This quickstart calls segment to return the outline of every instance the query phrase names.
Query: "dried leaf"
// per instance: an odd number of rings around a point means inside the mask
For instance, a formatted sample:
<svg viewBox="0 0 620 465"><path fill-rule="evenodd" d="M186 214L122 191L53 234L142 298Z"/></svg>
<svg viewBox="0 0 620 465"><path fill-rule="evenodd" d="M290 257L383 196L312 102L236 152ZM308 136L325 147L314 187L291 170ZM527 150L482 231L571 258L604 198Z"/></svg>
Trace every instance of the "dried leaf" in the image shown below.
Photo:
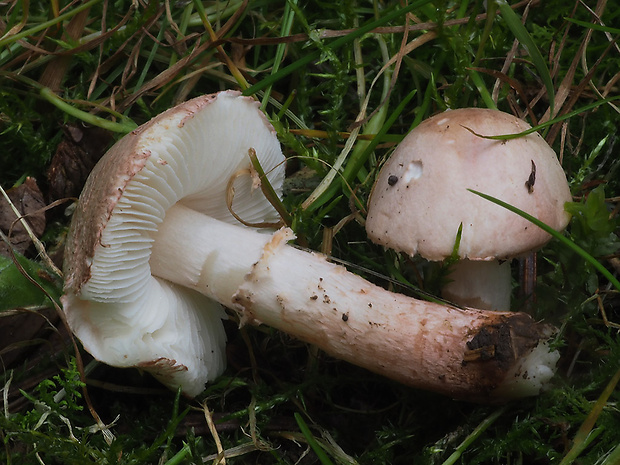
<svg viewBox="0 0 620 465"><path fill-rule="evenodd" d="M8 191L7 193L13 204L29 224L34 234L38 237L43 233L46 224L45 211L44 213L45 204L42 193L39 189L35 179L28 177L23 184ZM22 254L26 252L31 245L32 241L24 227L15 214L8 202L2 197L0 197L0 229L8 236L13 248ZM0 254L9 256L9 246L5 243L0 241Z"/></svg>
<svg viewBox="0 0 620 465"><path fill-rule="evenodd" d="M0 357L2 365L6 368L10 368L15 365L22 363L32 352L34 347L39 346L49 337L49 326L48 321L57 322L58 318L52 309L46 308L39 311L20 311L8 314L2 314L0 322Z"/></svg>
<svg viewBox="0 0 620 465"><path fill-rule="evenodd" d="M64 127L65 135L63 139L59 144L50 166L46 174L49 184L48 198L50 202L61 199L79 196L87 177L94 166L104 153L112 139L111 132L97 127L86 127L78 125L68 125Z"/></svg>

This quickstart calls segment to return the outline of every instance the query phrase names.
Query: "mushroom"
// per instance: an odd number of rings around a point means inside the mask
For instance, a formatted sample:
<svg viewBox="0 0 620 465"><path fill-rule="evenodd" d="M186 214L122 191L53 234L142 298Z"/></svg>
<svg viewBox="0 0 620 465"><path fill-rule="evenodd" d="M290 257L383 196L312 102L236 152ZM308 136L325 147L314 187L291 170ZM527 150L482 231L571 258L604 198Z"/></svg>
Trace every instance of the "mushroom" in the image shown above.
<svg viewBox="0 0 620 465"><path fill-rule="evenodd" d="M317 346L329 354L401 382L466 400L492 401L537 394L553 374L555 360L537 361L545 355L549 329L525 314L466 309L432 303L389 292L332 263L318 253L302 251L287 243L295 236L286 226L268 233L237 222L226 207L226 189L231 181L235 191L231 210L246 223L274 222L275 212L251 186L256 183L246 154L253 148L272 185L279 191L283 176L283 157L273 130L253 101L232 91L194 99L168 111L123 138L99 161L82 194L70 230L66 262L66 283L63 301L69 325L95 357L109 364L148 368L168 386L181 386L186 395L195 396L209 380L221 372L223 335L218 319L224 316L212 303L217 302L238 313L241 324L267 324Z"/></svg>
<svg viewBox="0 0 620 465"><path fill-rule="evenodd" d="M441 113L424 121L407 135L382 168L376 180L368 207L366 228L369 238L377 243L412 256L417 254L430 261L441 261L451 256L457 242L459 259L448 276L451 281L442 290L443 297L457 304L492 310L509 310L511 293L510 259L541 248L552 237L525 219L468 191L472 189L492 196L521 209L557 230L564 229L570 218L563 205L572 200L565 175L555 153L538 133L506 140L496 140L480 137L520 133L531 128L526 122L501 111L477 108L464 108ZM461 227L460 243L456 238Z"/></svg>
<svg viewBox="0 0 620 465"><path fill-rule="evenodd" d="M225 333L221 319L226 317L221 305L193 290L179 286L152 275L149 263L154 232L162 225L172 221L165 212L178 202L222 222L237 223L226 205L226 189L230 178L249 168L248 147L255 148L262 166L269 171L268 178L274 188L280 189L284 178L283 169L273 169L283 163L283 156L273 129L254 101L229 91L193 99L163 113L121 139L109 150L92 171L79 199L67 239L64 264L65 292L62 301L69 325L87 350L97 359L113 366L142 368L173 389L182 386L185 394L195 396L203 390L205 383L218 377L225 369ZM248 177L238 177L233 185L236 194L232 207L248 221L277 221L278 215L262 195L251 195L252 185ZM182 247L192 248L205 239L176 236L160 246L173 251ZM178 265L173 261L163 265L173 272ZM234 251L243 253L243 244L237 244ZM171 225L180 231L185 225Z"/></svg>

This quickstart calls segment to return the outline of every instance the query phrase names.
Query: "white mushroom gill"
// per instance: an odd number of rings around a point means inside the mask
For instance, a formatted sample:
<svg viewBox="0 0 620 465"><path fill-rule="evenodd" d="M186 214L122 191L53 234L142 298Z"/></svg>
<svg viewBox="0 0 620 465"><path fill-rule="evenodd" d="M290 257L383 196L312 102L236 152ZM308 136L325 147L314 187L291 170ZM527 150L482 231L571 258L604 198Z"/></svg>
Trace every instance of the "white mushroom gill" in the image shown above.
<svg viewBox="0 0 620 465"><path fill-rule="evenodd" d="M170 361L177 372L173 378L167 373L153 373L162 383L174 389L181 384L185 393L191 396L199 394L204 388L204 383L220 375L226 366L225 355L222 349L226 339L220 320L225 316L220 305L197 293L188 294L186 289L152 278L145 290L145 298L133 303L117 304L114 312L110 312L109 303L101 302L91 302L85 306L76 296L66 295L63 304L74 309L67 317L70 325L88 351L96 358L114 366L143 366L148 369L146 363L164 359ZM195 308L201 308L202 312L196 312ZM180 339L179 334L186 334Z"/></svg>
<svg viewBox="0 0 620 465"><path fill-rule="evenodd" d="M216 124L221 117L215 112L200 112L191 119L183 120L182 115L174 115L167 123L169 128L182 127L183 131L171 130L163 134L156 126L144 133L136 150L148 156L147 162L126 186L102 234L91 270L92 277L82 288L82 295L91 300L129 302L146 291L151 275L148 264L151 246L151 235L165 219L166 210L178 201L197 211L230 223L238 223L226 208L225 196L228 181L236 172L249 166L248 148L255 149L268 174L269 181L275 185L282 184L283 171L271 171L281 160L281 152L277 139L239 137L232 133L235 126ZM233 203L233 209L247 221L274 221L278 218L274 209L265 201L260 192L252 196L249 178L238 178L234 184L237 201ZM241 118L240 111L247 111L224 98L218 98L222 110L233 121ZM246 122L245 133L250 134L265 130L263 120L257 117Z"/></svg>

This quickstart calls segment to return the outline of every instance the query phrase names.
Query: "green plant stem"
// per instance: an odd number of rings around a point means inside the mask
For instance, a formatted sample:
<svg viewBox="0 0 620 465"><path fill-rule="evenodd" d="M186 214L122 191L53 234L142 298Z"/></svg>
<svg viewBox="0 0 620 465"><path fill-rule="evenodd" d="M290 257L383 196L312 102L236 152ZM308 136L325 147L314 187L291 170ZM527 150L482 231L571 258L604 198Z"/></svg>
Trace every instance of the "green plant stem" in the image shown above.
<svg viewBox="0 0 620 465"><path fill-rule="evenodd" d="M578 245L567 237L539 220L531 215L509 204L491 196L471 189L467 190L491 202L503 207L516 214L524 218L542 229L561 242L574 252L583 258L612 283L616 290L620 291L620 283L599 261Z"/></svg>
<svg viewBox="0 0 620 465"><path fill-rule="evenodd" d="M602 432L602 428L594 429L595 424L613 391L620 380L620 370L618 370L609 382L597 400L593 407L575 435L572 446L559 465L568 465L574 462L574 461L595 437Z"/></svg>
<svg viewBox="0 0 620 465"><path fill-rule="evenodd" d="M505 412L506 408L500 408L491 414L476 427L463 441L442 465L453 465L461 456L470 445L493 423Z"/></svg>
<svg viewBox="0 0 620 465"><path fill-rule="evenodd" d="M296 421L302 433L306 439L308 443L318 457L321 464L326 465L333 465L333 463L314 437L308 426L300 414L297 411L294 415Z"/></svg>
<svg viewBox="0 0 620 465"><path fill-rule="evenodd" d="M41 96L46 100L64 112L93 126L124 134L128 133L135 129L138 126L128 118L122 116L123 122L115 122L104 119L78 109L69 104L59 97L52 91L48 88L44 87L39 90Z"/></svg>

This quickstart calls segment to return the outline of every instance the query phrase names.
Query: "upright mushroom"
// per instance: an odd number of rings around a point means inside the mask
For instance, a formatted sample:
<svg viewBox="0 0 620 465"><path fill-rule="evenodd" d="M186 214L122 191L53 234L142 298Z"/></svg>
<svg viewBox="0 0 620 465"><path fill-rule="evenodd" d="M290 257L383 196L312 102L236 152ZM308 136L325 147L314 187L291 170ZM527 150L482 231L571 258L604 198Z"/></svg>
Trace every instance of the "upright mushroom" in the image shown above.
<svg viewBox="0 0 620 465"><path fill-rule="evenodd" d="M459 261L448 276L451 281L442 291L445 298L459 304L493 310L509 310L511 289L510 259L543 246L551 236L521 217L468 191L473 189L500 199L527 212L557 230L563 230L570 218L563 206L571 197L565 175L554 152L538 133L507 140L494 140L482 137L519 133L531 128L527 123L507 113L489 109L467 108L446 111L424 121L407 135L382 168L376 180L368 207L367 233L374 242L411 255L419 254L428 260L440 261L452 255L460 226L462 231L458 248Z"/></svg>
<svg viewBox="0 0 620 465"><path fill-rule="evenodd" d="M147 367L169 386L180 385L188 396L197 394L204 383L221 371L223 357L211 355L219 350L223 339L217 319L222 316L203 296L238 312L242 323L265 323L316 345L328 353L410 385L469 400L488 401L536 394L553 374L556 358L545 346L550 330L524 314L462 309L422 301L386 291L328 261L319 254L304 252L286 243L295 237L290 229L282 228L269 235L233 221L224 201L229 180L234 179L235 196L232 208L236 215L251 223L274 220L274 209L263 201L261 192L250 193L254 177L242 175L251 172L247 152L253 148L277 191L282 183L282 155L273 130L253 101L232 91L191 100L159 116L118 142L96 167L83 192L72 224L66 261L66 291L63 301L70 325L94 356L113 365ZM204 334L215 331L217 343L202 349ZM181 304L182 315L173 313L185 292L191 304ZM212 361L216 365L207 371L197 365ZM161 300L172 305L155 311ZM212 316L203 316L202 304Z"/></svg>

